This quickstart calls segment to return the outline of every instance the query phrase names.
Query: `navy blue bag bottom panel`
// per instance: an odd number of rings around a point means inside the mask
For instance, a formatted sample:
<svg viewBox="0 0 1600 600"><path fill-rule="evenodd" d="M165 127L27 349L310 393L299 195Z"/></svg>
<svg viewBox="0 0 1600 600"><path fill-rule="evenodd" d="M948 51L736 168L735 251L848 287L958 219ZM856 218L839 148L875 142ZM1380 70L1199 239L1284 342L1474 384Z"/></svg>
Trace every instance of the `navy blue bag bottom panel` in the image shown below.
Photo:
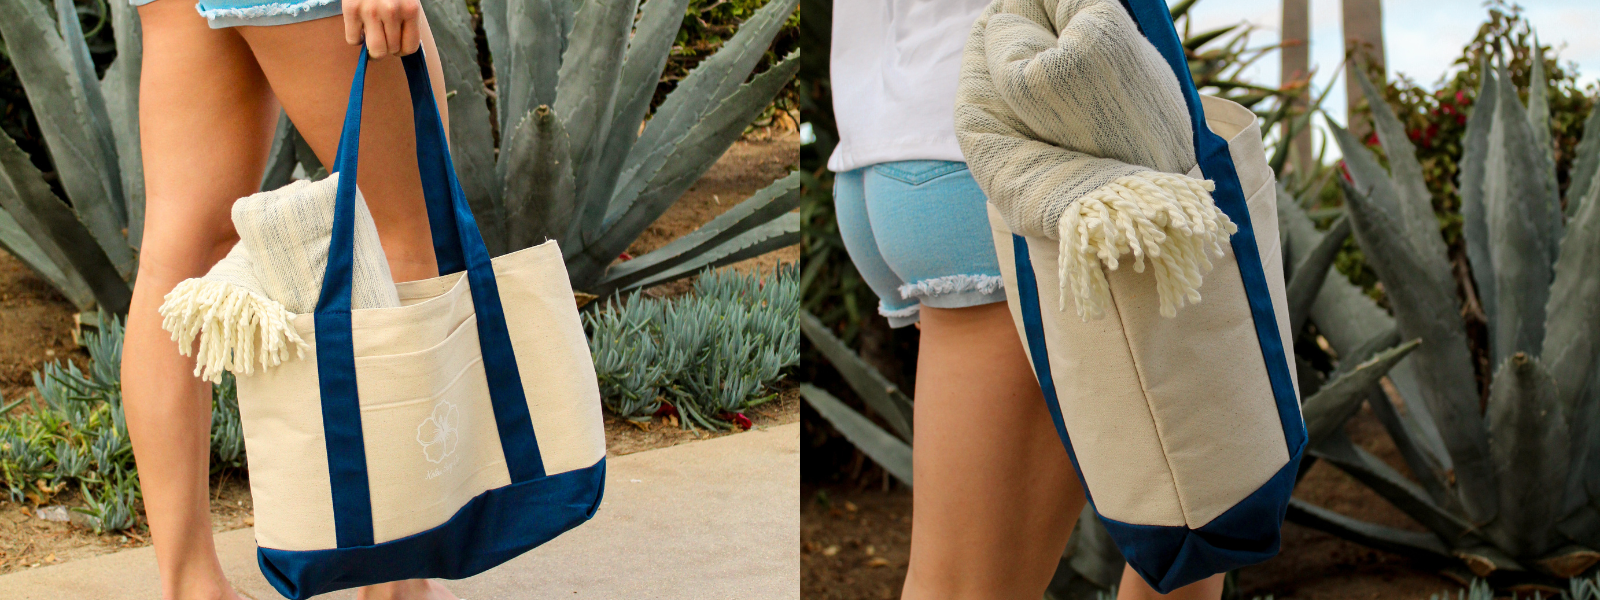
<svg viewBox="0 0 1600 600"><path fill-rule="evenodd" d="M472 499L444 524L410 536L370 546L306 551L292 551L258 548L258 562L265 577L285 598L300 600L331 591L391 581L420 578L460 579L481 573L546 542L592 518L603 496L606 462L604 457L589 467L488 490Z"/></svg>
<svg viewBox="0 0 1600 600"><path fill-rule="evenodd" d="M1100 517L1128 564L1159 592L1164 594L1216 574L1263 562L1279 553L1281 528L1301 458L1296 455L1270 479L1250 495L1199 529L1183 527L1128 524Z"/></svg>

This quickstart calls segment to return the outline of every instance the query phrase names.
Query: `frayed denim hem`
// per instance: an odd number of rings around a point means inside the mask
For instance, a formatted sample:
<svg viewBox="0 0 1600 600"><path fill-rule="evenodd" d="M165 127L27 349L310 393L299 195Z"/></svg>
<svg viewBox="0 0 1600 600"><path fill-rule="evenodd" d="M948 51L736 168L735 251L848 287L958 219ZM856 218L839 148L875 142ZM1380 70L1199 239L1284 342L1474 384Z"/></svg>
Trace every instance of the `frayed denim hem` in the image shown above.
<svg viewBox="0 0 1600 600"><path fill-rule="evenodd" d="M943 309L953 309L970 307L1006 301L1003 278L997 275L973 274L959 274L948 276L938 277L902 285L898 291L907 299L916 299L921 305Z"/></svg>
<svg viewBox="0 0 1600 600"><path fill-rule="evenodd" d="M223 8L206 8L203 2L196 4L196 11L207 19L209 27L216 29L238 26L266 26L296 23L340 15L342 11L340 0L302 0L297 2L281 3L267 3L250 6Z"/></svg>
<svg viewBox="0 0 1600 600"><path fill-rule="evenodd" d="M897 309L891 309L880 303L878 310L879 314L885 317L892 328L900 328L915 324L920 320L920 304L915 304Z"/></svg>

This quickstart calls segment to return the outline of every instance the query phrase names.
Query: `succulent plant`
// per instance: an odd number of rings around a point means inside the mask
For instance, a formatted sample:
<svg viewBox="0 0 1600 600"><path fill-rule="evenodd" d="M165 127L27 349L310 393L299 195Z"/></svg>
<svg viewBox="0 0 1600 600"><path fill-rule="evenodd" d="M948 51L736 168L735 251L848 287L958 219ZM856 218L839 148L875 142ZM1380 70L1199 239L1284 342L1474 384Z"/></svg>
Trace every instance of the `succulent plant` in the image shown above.
<svg viewBox="0 0 1600 600"><path fill-rule="evenodd" d="M85 522L103 532L136 526L137 475L120 395L119 363L124 329L119 319L100 313L97 331L85 331L83 340L89 354L89 366L82 370L73 363L51 362L32 375L35 387L31 394L0 409L0 482L6 486L5 498L19 502L27 500L27 495L41 492L33 483L46 478L56 490L75 480L88 507L74 510L87 516ZM211 443L214 470L243 466L244 450L233 378L225 377L221 385L214 386ZM9 409L30 400L34 410L11 415Z"/></svg>
<svg viewBox="0 0 1600 600"><path fill-rule="evenodd" d="M650 104L682 21L687 0L612 1L486 0L480 4L496 84L491 92L481 75L473 20L462 0L426 0L424 4L445 69L453 157L461 184L490 248L497 256L556 238L563 248L574 288L604 294L663 282L798 242L798 178L783 178L721 217L672 244L613 268L612 262L698 179L767 107L793 76L799 61L794 52L763 73L750 75L799 0L772 0L746 20L736 34L681 81L652 114ZM118 55L102 77L96 75L72 0L54 0L55 16L36 0L0 0L0 35L10 47L29 51L8 53L42 130L65 201L12 138L0 132L0 248L22 260L82 311L95 307L124 315L131 295L144 214L144 192L137 123L141 48L137 12L125 2L109 2ZM288 182L298 166L313 177L325 172L286 118L281 116L261 188L270 190ZM498 118L489 117L492 95Z"/></svg>
<svg viewBox="0 0 1600 600"><path fill-rule="evenodd" d="M646 420L660 408L663 397L669 400L689 427L730 428L729 416L773 398L763 392L784 376L784 369L798 364L799 331L794 317L798 302L797 268L782 265L766 278L730 270L706 271L697 278L692 295L660 301L634 292L606 308L584 315L591 334L591 348L606 407L625 419Z"/></svg>
<svg viewBox="0 0 1600 600"><path fill-rule="evenodd" d="M1415 478L1408 478L1337 433L1313 444L1310 454L1349 473L1424 526L1428 532L1406 531L1359 521L1297 499L1291 502L1289 519L1377 548L1465 568L1494 582L1572 577L1594 566L1600 554L1600 427L1594 426L1600 402L1600 196L1595 185L1600 140L1584 138L1564 212L1550 161L1546 106L1541 100L1543 61L1536 60L1529 103L1525 107L1502 68L1498 76L1487 67L1465 133L1460 182L1464 241L1471 274L1465 303L1461 298L1413 148L1397 118L1359 68L1354 71L1372 106L1377 135L1388 160L1387 172L1373 153L1335 123L1329 126L1345 157L1350 180L1341 180L1351 231L1383 286L1392 317L1323 264L1300 265L1290 280L1322 281L1312 300L1298 299L1342 363L1361 359L1402 339L1421 340L1408 356L1393 362L1387 386L1367 385L1357 401L1368 401ZM1287 263L1311 258L1330 243L1289 198L1279 197ZM1478 302L1488 323L1489 384L1480 390L1462 314ZM1600 130L1600 111L1595 111L1586 130Z"/></svg>

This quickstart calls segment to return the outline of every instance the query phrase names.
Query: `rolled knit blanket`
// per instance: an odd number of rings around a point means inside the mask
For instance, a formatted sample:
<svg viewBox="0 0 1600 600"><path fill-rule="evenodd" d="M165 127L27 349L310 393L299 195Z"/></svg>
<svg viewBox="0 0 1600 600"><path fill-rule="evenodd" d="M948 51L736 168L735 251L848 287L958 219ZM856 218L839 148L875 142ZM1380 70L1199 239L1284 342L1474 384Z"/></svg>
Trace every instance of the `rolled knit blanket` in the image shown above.
<svg viewBox="0 0 1600 600"><path fill-rule="evenodd" d="M1081 319L1100 318L1111 299L1104 269L1117 270L1122 255L1132 254L1135 272L1143 272L1146 257L1151 261L1164 316L1171 317L1186 303L1199 303L1202 277L1212 269L1211 257L1223 257L1223 244L1237 228L1211 201L1212 182L1183 175L1197 163L1189 114L1178 81L1156 49L1145 39L1118 0L996 0L975 22L964 51L955 118L958 138L972 174L1015 234L1060 240L1061 311L1069 290Z"/></svg>
<svg viewBox="0 0 1600 600"><path fill-rule="evenodd" d="M195 348L196 376L217 383L225 370L246 375L258 367L271 368L294 356L303 357L307 345L292 323L296 315L313 312L320 295L329 250L338 173L317 182L299 180L277 190L258 193L237 201L232 208L232 219L240 239L228 255L203 276L183 281L165 296L159 311L164 325L186 357ZM401 305L372 217L359 190L356 195L351 303L353 309L397 307Z"/></svg>

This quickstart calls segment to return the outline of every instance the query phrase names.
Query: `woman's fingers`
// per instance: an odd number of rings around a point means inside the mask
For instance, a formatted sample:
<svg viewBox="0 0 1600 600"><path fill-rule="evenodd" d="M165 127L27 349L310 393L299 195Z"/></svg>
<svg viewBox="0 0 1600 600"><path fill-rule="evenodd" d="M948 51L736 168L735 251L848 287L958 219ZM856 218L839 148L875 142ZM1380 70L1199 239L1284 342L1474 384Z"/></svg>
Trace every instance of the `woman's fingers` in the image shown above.
<svg viewBox="0 0 1600 600"><path fill-rule="evenodd" d="M344 0L343 7L346 41L353 46L365 42L370 57L378 59L393 55L407 55L417 51L420 45L420 25L421 11L420 0Z"/></svg>
<svg viewBox="0 0 1600 600"><path fill-rule="evenodd" d="M342 16L344 21L346 42L350 45L360 45L363 40L363 20L359 8L359 0L346 0L343 4Z"/></svg>
<svg viewBox="0 0 1600 600"><path fill-rule="evenodd" d="M385 30L387 25L381 20L370 18L365 20L364 29L367 49L371 58L376 59L384 58L390 54L388 40Z"/></svg>
<svg viewBox="0 0 1600 600"><path fill-rule="evenodd" d="M401 44L400 55L408 55L417 51L420 45L420 27L417 19L413 18L403 22L403 32L401 38Z"/></svg>

